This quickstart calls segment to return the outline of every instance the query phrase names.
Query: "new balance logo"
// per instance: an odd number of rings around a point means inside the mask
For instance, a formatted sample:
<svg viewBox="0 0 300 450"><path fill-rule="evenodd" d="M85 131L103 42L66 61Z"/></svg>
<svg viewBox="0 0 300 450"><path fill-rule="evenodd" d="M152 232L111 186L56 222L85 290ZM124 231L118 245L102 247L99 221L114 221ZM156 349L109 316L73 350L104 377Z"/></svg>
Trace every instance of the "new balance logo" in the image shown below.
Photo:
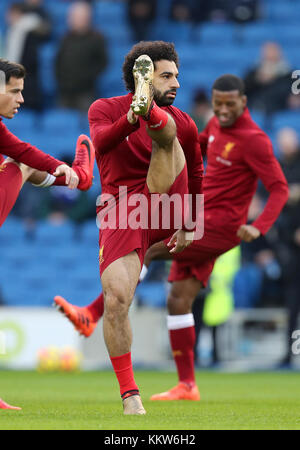
<svg viewBox="0 0 300 450"><path fill-rule="evenodd" d="M158 124L150 125L149 128L157 128L161 126L162 124L162 119Z"/></svg>

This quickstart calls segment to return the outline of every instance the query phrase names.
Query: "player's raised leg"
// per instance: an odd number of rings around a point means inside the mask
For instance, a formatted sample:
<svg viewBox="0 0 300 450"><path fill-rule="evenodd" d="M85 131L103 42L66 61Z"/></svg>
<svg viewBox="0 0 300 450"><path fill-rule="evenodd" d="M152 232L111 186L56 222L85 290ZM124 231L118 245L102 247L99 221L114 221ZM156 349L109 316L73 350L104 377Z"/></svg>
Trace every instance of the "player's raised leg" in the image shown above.
<svg viewBox="0 0 300 450"><path fill-rule="evenodd" d="M163 60L156 63L156 69L154 72L154 65L148 55L141 55L135 62L133 73L135 84L135 92L131 108L135 115L141 116L147 123L147 132L152 140L152 154L147 176L147 184L150 192L167 193L177 177L184 167L185 163L185 157L182 149L176 136L177 131L174 119L165 111L158 106L153 100L154 95L158 96L161 74L167 74L171 79L169 87L169 96L174 96L179 85L177 78L178 70L174 61Z"/></svg>
<svg viewBox="0 0 300 450"><path fill-rule="evenodd" d="M194 360L195 330L194 323L194 319L191 308L195 298L202 286L201 282L194 278L183 280L172 283L172 287L167 301L169 314L167 318L167 323L172 351L177 370L179 380L178 385L168 391L158 394L152 395L151 400L170 400L187 400L200 401L200 396L199 391L195 381Z"/></svg>

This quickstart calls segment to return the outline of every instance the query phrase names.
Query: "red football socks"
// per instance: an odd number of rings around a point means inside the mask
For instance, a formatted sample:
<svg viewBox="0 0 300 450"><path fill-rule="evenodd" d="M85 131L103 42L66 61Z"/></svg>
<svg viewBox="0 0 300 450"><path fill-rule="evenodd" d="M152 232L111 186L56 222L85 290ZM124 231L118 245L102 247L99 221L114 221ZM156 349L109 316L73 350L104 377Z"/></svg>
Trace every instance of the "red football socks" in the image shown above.
<svg viewBox="0 0 300 450"><path fill-rule="evenodd" d="M120 393L123 400L128 397L139 394L138 386L136 384L134 378L132 363L131 358L131 352L130 352L123 355L115 357L110 357L112 364L120 386Z"/></svg>
<svg viewBox="0 0 300 450"><path fill-rule="evenodd" d="M153 102L153 104L152 108L149 113L149 117L147 117L147 123L149 128L154 131L158 131L164 128L166 125L168 121L168 114L163 110L159 107L157 106L155 102Z"/></svg>
<svg viewBox="0 0 300 450"><path fill-rule="evenodd" d="M93 302L86 307L92 315L94 322L98 322L103 315L104 311L104 300L103 293L101 293Z"/></svg>
<svg viewBox="0 0 300 450"><path fill-rule="evenodd" d="M179 380L179 382L183 382L189 385L195 385L194 360L195 330L194 325L190 327L172 330L169 330L170 341L174 359L176 364Z"/></svg>

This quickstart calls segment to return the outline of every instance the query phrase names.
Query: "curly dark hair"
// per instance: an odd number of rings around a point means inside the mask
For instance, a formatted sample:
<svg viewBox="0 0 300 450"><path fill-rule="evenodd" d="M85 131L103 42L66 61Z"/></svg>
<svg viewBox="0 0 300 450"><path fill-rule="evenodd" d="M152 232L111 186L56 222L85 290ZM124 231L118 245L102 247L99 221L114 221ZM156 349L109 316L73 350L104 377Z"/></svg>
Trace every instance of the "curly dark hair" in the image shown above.
<svg viewBox="0 0 300 450"><path fill-rule="evenodd" d="M141 41L133 46L129 53L126 55L125 60L123 66L123 79L125 83L125 86L128 91L133 92L135 88L133 75L132 72L135 60L141 55L146 54L150 57L153 62L155 67L155 61L165 60L174 61L178 69L179 66L179 59L173 43L169 43L164 41Z"/></svg>

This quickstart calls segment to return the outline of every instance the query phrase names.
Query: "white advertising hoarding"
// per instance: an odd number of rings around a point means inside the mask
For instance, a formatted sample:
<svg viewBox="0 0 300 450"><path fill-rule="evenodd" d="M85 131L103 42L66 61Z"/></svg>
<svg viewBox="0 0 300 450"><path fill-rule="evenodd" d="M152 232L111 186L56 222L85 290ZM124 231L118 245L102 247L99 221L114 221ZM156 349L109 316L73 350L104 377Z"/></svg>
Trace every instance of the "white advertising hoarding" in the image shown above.
<svg viewBox="0 0 300 450"><path fill-rule="evenodd" d="M0 368L15 369L32 369L36 367L37 359L37 354L39 349L54 346L59 348L68 347L79 349L80 343L80 337L69 322L59 313L55 309L47 308L10 308L0 307Z"/></svg>

